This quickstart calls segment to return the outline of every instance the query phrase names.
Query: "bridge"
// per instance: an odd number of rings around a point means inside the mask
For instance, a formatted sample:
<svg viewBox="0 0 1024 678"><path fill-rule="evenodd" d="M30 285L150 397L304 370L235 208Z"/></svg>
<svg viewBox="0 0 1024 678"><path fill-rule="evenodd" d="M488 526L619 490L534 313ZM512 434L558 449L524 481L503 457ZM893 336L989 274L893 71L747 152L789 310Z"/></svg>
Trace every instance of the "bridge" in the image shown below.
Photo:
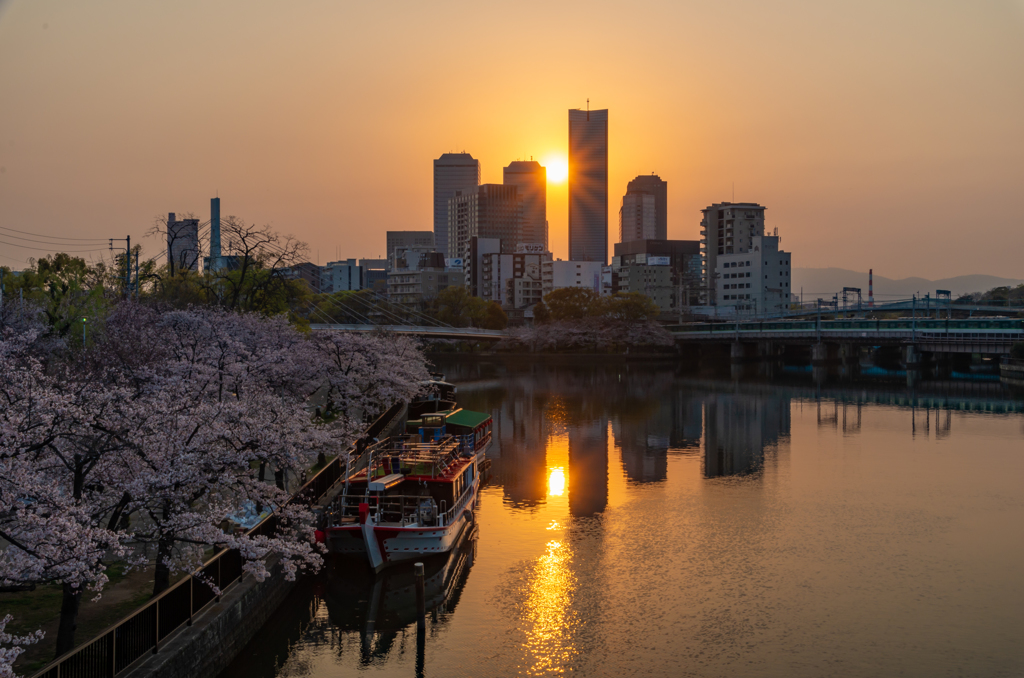
<svg viewBox="0 0 1024 678"><path fill-rule="evenodd" d="M403 325L369 324L320 323L310 325L311 329L317 331L378 332L384 332L401 335L408 335L439 339L474 340L495 340L503 338L506 333L502 330L492 330L469 327L461 328L442 325Z"/></svg>
<svg viewBox="0 0 1024 678"><path fill-rule="evenodd" d="M1024 341L1024 319L996 318L922 320L902 318L890 320L874 319L796 320L788 319L707 323L689 323L667 327L679 343L710 344L733 344L733 358L742 358L748 354L747 346L759 346L760 355L774 353L774 346L797 345L814 346L814 360L827 360L829 347L843 346L849 348L860 346L896 346L908 348L907 361L913 363L914 352L1004 355L1009 353L1013 344Z"/></svg>

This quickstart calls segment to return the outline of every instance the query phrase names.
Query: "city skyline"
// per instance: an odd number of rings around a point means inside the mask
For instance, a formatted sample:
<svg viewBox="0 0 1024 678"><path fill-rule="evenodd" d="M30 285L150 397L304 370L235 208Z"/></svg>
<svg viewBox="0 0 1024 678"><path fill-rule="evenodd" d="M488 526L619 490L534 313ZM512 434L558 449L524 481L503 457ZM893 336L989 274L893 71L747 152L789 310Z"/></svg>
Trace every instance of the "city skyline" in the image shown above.
<svg viewBox="0 0 1024 678"><path fill-rule="evenodd" d="M1022 218L1011 212L994 219L983 218L976 206L1014 195L1024 181L1024 130L1018 119L1024 92L1018 69L1024 55L1024 4L1009 1L970 6L919 2L826 8L808 2L786 2L772 8L746 1L724 8L645 2L626 17L600 10L582 18L571 6L538 8L545 20L502 17L491 7L471 14L443 5L395 14L377 7L280 7L253 14L231 1L208 8L159 8L102 0L87 7L64 2L0 1L0 97L19 104L0 109L0 225L32 233L98 238L130 236L154 255L163 245L143 235L160 213L205 214L210 196L225 198L224 212L295 235L310 244L310 260L328 261L340 245L348 257L383 256L386 230L431 230L431 158L464 148L483 163L481 183L500 183L503 166L532 157L549 169L547 208L551 251L567 260L567 185L553 182L552 160L568 157L564 110L585 107L587 99L615 112L609 135L609 223L617 223L617 201L632 177L655 172L670 183L668 238L697 239L701 207L731 200L770 205L769 228L778 228L803 265L932 278L979 273L1020 277L1015 254L1024 244ZM680 26L708 26L729 22L737 49L710 61L717 42L707 30L681 42L673 38ZM474 83L474 97L455 100L446 71L470 49L484 56L464 71ZM526 34L537 49L496 52L494 38ZM464 38L459 45L436 45L442 14ZM39 251L4 247L2 263L17 268ZM581 60L596 35L631 37ZM184 34L201 50L168 50ZM977 240L997 240L1002 246L990 253ZM512 75L500 83L487 75L503 69ZM474 29L501 22L497 35ZM640 19L658 15L656 27Z"/></svg>

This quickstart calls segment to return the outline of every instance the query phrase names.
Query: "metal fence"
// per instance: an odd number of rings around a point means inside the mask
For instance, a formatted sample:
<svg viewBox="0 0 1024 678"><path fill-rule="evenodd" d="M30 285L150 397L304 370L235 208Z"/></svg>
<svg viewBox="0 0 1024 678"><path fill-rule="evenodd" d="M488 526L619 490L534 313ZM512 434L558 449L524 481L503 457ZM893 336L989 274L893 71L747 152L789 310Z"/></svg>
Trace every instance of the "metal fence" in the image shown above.
<svg viewBox="0 0 1024 678"><path fill-rule="evenodd" d="M190 626L194 617L208 605L221 599L213 590L223 591L243 578L243 559L237 550L223 549L200 568L154 598L144 606L93 639L58 658L35 674L32 678L111 678L130 667L149 653L157 654L161 642L184 625ZM299 503L312 504L318 502L344 474L343 455L339 455L307 481L288 501L288 505ZM388 410L369 427L361 440L371 440L392 427L401 419L405 406L400 402ZM276 531L278 516L272 513L246 533L252 536L271 535ZM359 451L358 443L353 451Z"/></svg>

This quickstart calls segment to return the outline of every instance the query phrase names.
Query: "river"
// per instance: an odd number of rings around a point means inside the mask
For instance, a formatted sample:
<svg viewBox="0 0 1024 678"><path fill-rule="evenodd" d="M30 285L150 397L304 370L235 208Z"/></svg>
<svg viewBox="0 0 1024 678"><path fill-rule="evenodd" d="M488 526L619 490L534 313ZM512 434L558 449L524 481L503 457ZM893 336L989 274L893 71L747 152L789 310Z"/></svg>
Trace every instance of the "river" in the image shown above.
<svg viewBox="0 0 1024 678"><path fill-rule="evenodd" d="M460 406L493 414L492 478L481 494L475 529L452 556L427 561L429 619L424 639L417 638L409 567L373 577L359 562L332 560L323 573L301 580L272 619L223 675L248 677L453 676L1021 676L1024 664L1024 396L990 380L921 382L910 388L906 379L814 380L809 372L784 373L771 381L678 373L670 363L448 358L435 361L459 388Z"/></svg>

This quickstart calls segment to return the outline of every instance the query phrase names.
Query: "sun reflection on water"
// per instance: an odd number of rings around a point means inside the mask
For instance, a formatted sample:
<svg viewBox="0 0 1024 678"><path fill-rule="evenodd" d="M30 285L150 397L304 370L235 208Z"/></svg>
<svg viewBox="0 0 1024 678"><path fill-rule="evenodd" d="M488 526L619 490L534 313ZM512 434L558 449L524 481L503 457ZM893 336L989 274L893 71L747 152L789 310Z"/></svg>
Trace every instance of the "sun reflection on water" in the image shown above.
<svg viewBox="0 0 1024 678"><path fill-rule="evenodd" d="M563 496L565 489L565 475L563 467L556 467L549 470L548 487L548 496Z"/></svg>
<svg viewBox="0 0 1024 678"><path fill-rule="evenodd" d="M531 591L526 605L527 621L532 625L527 635L526 647L533 660L528 670L529 675L547 675L563 673L569 663L578 653L572 641L575 616L570 609L571 597L576 587L576 579L570 567L571 550L563 541L551 540L546 544L546 552L538 560L535 568Z"/></svg>

